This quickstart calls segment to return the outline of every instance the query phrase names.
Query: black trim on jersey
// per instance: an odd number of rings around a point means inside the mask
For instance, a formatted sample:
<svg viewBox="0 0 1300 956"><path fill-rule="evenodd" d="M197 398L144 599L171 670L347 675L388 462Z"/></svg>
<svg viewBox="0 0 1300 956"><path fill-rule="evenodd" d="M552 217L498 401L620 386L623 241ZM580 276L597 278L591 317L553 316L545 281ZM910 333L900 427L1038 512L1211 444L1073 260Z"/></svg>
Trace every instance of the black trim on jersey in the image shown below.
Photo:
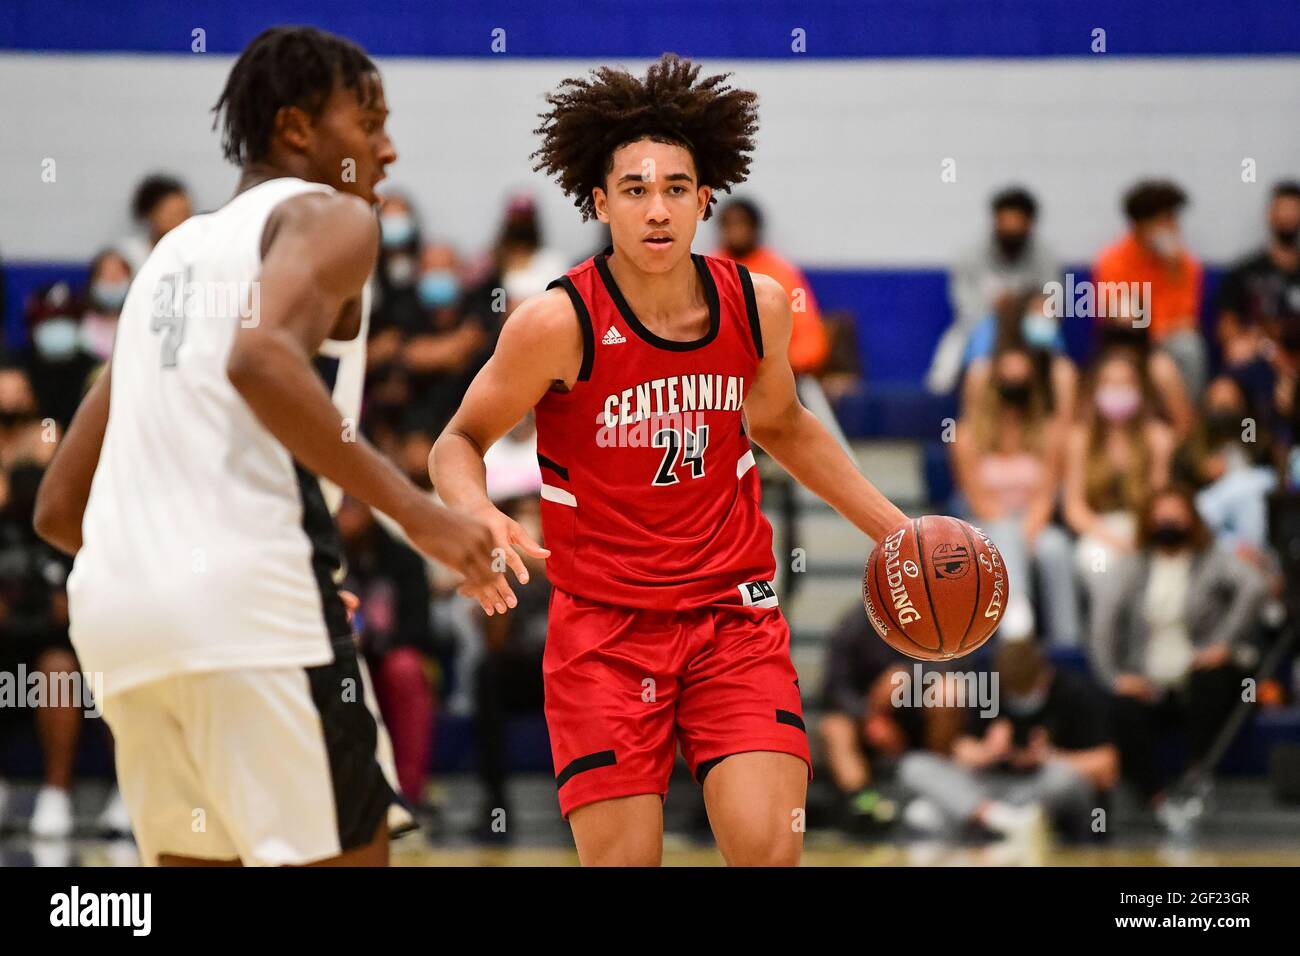
<svg viewBox="0 0 1300 956"><path fill-rule="evenodd" d="M317 372L325 384L326 390L332 393L335 387L341 362L340 358L318 354L314 358L313 363Z"/></svg>
<svg viewBox="0 0 1300 956"><path fill-rule="evenodd" d="M579 321L583 340L583 359L576 381L588 381L591 376L595 347L595 340L592 322L588 308L570 278L566 275L554 280L546 286L547 290L558 287L564 288L569 297Z"/></svg>
<svg viewBox="0 0 1300 956"><path fill-rule="evenodd" d="M352 630L334 579L334 574L342 568L343 550L333 518L329 511L317 478L295 461L294 467L298 485L302 513L301 526L311 545L311 565L320 596L325 626L331 638L351 638Z"/></svg>
<svg viewBox="0 0 1300 956"><path fill-rule="evenodd" d="M736 262L736 267L743 293L750 330L756 349L758 358L762 360L764 353L760 317L751 275L746 267Z"/></svg>
<svg viewBox="0 0 1300 956"><path fill-rule="evenodd" d="M365 700L364 686L351 634L334 642L334 662L305 669L313 701L318 713L331 776L340 851L356 849L370 843L393 803L406 804L384 775L377 759L378 734L376 721ZM413 824L390 832L393 837L417 828Z"/></svg>
<svg viewBox="0 0 1300 956"><path fill-rule="evenodd" d="M775 709L775 719L777 723L792 726L806 733L806 728L803 719L797 714L793 712L779 709Z"/></svg>
<svg viewBox="0 0 1300 956"><path fill-rule="evenodd" d="M538 452L537 457L539 466L553 472L563 480L569 481L569 473L568 469Z"/></svg>
<svg viewBox="0 0 1300 956"><path fill-rule="evenodd" d="M563 787L570 779L578 774L603 767L617 765L615 750L610 749L574 759L557 775L556 782L557 790Z"/></svg>
<svg viewBox="0 0 1300 956"><path fill-rule="evenodd" d="M651 345L669 351L691 351L708 345L716 338L720 327L720 305L717 287L711 272L703 256L692 254L691 258L699 274L708 306L710 318L709 329L703 337L692 341L680 341L663 339L645 327L633 312L614 279L607 263L607 258L614 250L609 246L603 253L593 258L603 284L624 320L636 335Z"/></svg>

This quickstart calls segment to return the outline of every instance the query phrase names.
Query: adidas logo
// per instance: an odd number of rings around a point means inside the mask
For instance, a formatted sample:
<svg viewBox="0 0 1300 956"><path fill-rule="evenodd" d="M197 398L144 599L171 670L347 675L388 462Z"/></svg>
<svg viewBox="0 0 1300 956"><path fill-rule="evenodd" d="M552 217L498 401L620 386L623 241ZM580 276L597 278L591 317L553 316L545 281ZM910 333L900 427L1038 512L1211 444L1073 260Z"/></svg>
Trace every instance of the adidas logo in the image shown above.
<svg viewBox="0 0 1300 956"><path fill-rule="evenodd" d="M625 343L626 337L619 332L616 327L611 325L605 334L602 340L602 344L607 345Z"/></svg>

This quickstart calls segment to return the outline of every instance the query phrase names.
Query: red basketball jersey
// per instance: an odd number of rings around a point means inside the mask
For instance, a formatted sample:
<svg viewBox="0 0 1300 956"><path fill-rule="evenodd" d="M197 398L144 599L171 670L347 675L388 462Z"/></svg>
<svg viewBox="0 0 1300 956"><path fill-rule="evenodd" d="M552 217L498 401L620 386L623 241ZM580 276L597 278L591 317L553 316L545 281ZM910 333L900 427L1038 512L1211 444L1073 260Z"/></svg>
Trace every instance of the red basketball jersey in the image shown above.
<svg viewBox="0 0 1300 956"><path fill-rule="evenodd" d="M693 254L709 307L710 325L704 337L687 343L662 339L641 324L619 290L607 265L608 249L550 284L567 290L583 330L584 347L582 367L572 390L550 390L536 408L545 545L552 551L546 567L552 584L572 594L611 605L671 610L725 603L768 606L777 603L770 584L775 572L771 528L760 508L760 484L741 413L762 356L761 330L751 279L746 269L729 260Z"/></svg>

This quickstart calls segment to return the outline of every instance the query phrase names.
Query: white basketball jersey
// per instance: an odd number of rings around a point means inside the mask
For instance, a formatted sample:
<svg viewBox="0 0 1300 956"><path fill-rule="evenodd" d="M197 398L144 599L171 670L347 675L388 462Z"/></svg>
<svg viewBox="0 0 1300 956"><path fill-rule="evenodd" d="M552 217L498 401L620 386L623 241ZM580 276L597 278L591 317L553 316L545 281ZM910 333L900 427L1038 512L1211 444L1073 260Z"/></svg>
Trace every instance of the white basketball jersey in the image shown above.
<svg viewBox="0 0 1300 956"><path fill-rule="evenodd" d="M266 221L276 206L295 195L331 187L283 177L249 189L215 212L193 217L162 238L134 279L122 310L113 355L108 424L83 523L83 544L68 582L71 636L84 670L104 673L106 696L177 673L236 668L319 665L334 659L330 641L350 634L332 579L342 559L331 513L341 495L301 468L257 418L227 378L227 359L240 324L256 321L260 300L261 242ZM353 341L325 341L315 361L349 429L357 427L363 383L369 307L369 287L363 292L361 329Z"/></svg>

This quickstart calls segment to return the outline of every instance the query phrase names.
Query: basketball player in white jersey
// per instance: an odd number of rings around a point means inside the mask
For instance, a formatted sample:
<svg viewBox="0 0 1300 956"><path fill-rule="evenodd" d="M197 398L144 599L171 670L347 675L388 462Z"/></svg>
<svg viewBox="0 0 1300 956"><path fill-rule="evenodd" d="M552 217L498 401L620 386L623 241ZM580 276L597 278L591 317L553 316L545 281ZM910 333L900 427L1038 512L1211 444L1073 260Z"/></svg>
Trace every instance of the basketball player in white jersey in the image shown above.
<svg viewBox="0 0 1300 956"><path fill-rule="evenodd" d="M273 28L253 40L235 64L216 107L226 156L243 168L236 196L215 212L193 216L162 239L134 279L123 308L112 361L83 402L39 492L36 525L43 538L77 556L68 584L72 638L84 670L104 674L104 713L115 736L118 778L146 864L386 864L390 827L410 822L395 793L385 734L369 707L345 606L334 581L341 553L328 502L346 492L395 518L416 548L478 582L493 580L488 530L433 503L356 433L367 339L368 281L377 253L376 186L396 154L385 130L386 105L378 72L363 51L349 41L309 28Z"/></svg>

